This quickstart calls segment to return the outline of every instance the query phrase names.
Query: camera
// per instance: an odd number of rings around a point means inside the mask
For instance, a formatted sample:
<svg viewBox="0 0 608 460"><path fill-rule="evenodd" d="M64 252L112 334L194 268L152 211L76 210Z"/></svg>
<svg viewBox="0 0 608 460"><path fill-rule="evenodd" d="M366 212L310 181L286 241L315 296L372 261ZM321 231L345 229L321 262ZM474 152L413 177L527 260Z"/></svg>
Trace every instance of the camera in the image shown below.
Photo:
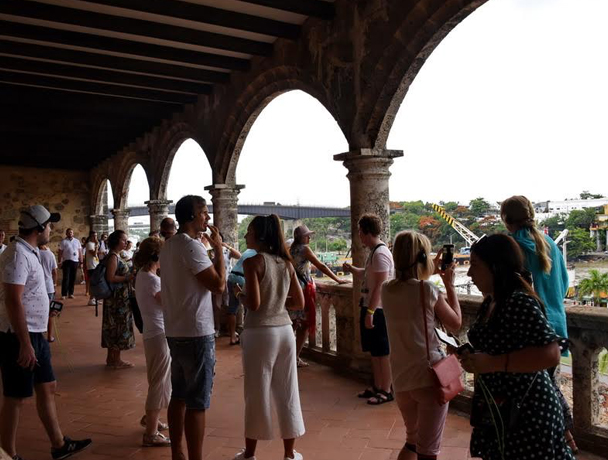
<svg viewBox="0 0 608 460"><path fill-rule="evenodd" d="M453 262L454 258L454 252L453 254L454 245L452 244L445 244L443 247L442 263L441 267L442 271L447 269Z"/></svg>

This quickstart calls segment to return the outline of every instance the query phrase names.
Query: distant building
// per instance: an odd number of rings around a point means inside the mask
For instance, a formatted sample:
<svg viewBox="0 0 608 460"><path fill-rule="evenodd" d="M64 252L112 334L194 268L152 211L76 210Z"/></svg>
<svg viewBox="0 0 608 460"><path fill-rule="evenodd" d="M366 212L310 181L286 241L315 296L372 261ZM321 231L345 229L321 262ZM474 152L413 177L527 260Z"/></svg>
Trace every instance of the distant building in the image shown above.
<svg viewBox="0 0 608 460"><path fill-rule="evenodd" d="M600 199L577 199L558 201L547 201L535 203L534 206L535 211L538 220L543 220L559 214L568 214L574 210L581 210L589 208L598 208L608 204L608 198L602 198Z"/></svg>

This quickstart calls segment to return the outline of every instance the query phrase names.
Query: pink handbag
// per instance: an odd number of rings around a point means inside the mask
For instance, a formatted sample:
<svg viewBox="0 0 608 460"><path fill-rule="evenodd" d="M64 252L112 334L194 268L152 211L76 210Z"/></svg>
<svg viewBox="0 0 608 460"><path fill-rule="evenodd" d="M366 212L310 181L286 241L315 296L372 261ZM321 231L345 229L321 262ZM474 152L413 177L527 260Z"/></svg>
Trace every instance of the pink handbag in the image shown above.
<svg viewBox="0 0 608 460"><path fill-rule="evenodd" d="M447 403L464 390L464 386L462 382L462 369L458 360L454 354L450 355L431 365L430 358L427 321L425 308L426 300L423 281L420 281L420 294L424 324L427 359L429 363L429 371L432 375L436 389L436 398L438 403L442 405Z"/></svg>

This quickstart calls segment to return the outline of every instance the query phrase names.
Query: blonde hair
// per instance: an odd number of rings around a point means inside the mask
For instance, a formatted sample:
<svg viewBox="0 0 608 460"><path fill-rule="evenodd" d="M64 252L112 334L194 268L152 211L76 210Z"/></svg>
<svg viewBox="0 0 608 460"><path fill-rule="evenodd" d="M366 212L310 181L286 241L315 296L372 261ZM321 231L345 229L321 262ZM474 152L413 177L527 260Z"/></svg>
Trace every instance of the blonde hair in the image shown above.
<svg viewBox="0 0 608 460"><path fill-rule="evenodd" d="M424 235L413 231L402 231L396 235L393 246L393 256L396 273L396 277L401 280L405 280L415 278L421 280L426 280L434 273L435 267L433 261L430 256L431 246L430 240ZM423 256L425 260L420 260Z"/></svg>
<svg viewBox="0 0 608 460"><path fill-rule="evenodd" d="M535 242L536 248L536 255L538 256L541 268L547 274L551 271L552 263L550 256L550 247L545 238L544 234L537 229L534 218L535 215L532 203L524 196L513 196L501 202L501 218L507 225L516 227L517 229L524 228L529 230Z"/></svg>

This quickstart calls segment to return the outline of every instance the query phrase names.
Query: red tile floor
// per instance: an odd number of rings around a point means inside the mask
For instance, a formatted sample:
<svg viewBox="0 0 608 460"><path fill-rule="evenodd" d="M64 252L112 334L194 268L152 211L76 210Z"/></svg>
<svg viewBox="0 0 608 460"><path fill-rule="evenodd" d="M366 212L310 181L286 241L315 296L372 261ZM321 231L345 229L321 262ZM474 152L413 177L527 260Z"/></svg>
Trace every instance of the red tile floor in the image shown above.
<svg viewBox="0 0 608 460"><path fill-rule="evenodd" d="M105 351L99 346L101 317L94 317L94 307L85 306L87 300L80 285L75 299L65 302L64 312L58 322L58 339L52 346L53 360L58 382L57 406L64 433L74 438L92 437L94 445L79 455L78 459L105 460L121 458L158 460L171 457L168 448L141 448L142 429L139 425L147 390L145 366L141 336L137 333L137 348L124 353L124 358L134 363L136 368L124 370L108 370L105 366ZM312 364L300 372L300 390L307 432L296 444L296 449L302 453L305 459L326 460L381 460L396 459L405 437L403 424L395 404L373 407L353 396L362 387L360 383L338 376L327 367ZM229 346L227 337L218 338L216 376L211 408L207 414L205 453L207 459L228 460L243 446L243 383L239 347ZM34 401L29 399L22 413L18 441L19 454L26 460L50 459L49 445L35 411ZM467 460L470 429L467 419L451 413L448 418L440 460ZM257 459L282 459L282 444L280 440L260 442ZM577 458L587 460L600 458L584 454Z"/></svg>

